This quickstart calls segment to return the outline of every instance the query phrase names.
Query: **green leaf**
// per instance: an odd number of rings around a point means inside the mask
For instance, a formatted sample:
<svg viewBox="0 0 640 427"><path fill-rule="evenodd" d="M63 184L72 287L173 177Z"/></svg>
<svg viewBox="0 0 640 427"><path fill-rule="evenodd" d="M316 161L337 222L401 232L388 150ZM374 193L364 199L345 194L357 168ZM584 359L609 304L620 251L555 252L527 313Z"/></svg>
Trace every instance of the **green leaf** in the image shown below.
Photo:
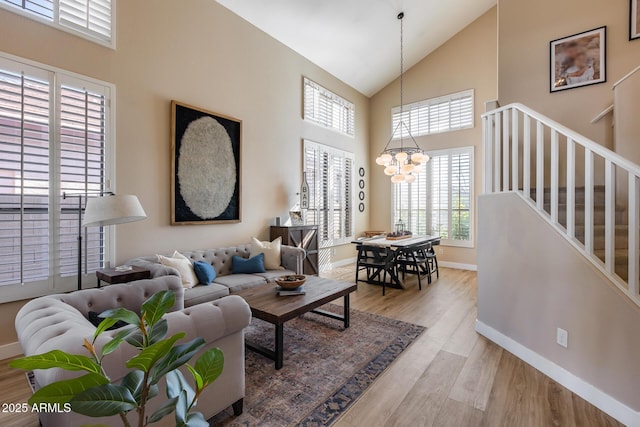
<svg viewBox="0 0 640 427"><path fill-rule="evenodd" d="M222 373L224 365L224 355L221 349L216 348L206 350L198 359L195 365L195 370L199 373L203 380L205 387L217 379Z"/></svg>
<svg viewBox="0 0 640 427"><path fill-rule="evenodd" d="M172 348L176 341L183 338L187 333L180 332L167 339L163 340L143 349L139 354L126 362L126 366L133 369L134 368L139 369L145 372L149 372L159 359L166 355Z"/></svg>
<svg viewBox="0 0 640 427"><path fill-rule="evenodd" d="M116 350L123 341L130 335L136 332L138 328L134 326L130 326L124 328L116 333L111 340L104 345L102 349L102 355L103 357L111 353Z"/></svg>
<svg viewBox="0 0 640 427"><path fill-rule="evenodd" d="M183 425L186 423L186 419L188 411L189 399L188 401L186 391L182 390L176 398L178 399L176 405L175 409L175 413L176 425Z"/></svg>
<svg viewBox="0 0 640 427"><path fill-rule="evenodd" d="M149 419L149 423L154 423L159 421L167 415L171 414L175 409L178 401L177 397L168 400L164 403L151 415Z"/></svg>
<svg viewBox="0 0 640 427"><path fill-rule="evenodd" d="M144 315L146 322L150 327L154 326L175 303L175 295L173 291L165 290L166 291L157 292L144 302L141 307L141 311Z"/></svg>
<svg viewBox="0 0 640 427"><path fill-rule="evenodd" d="M90 358L86 356L69 354L59 350L54 350L43 354L30 356L13 360L9 366L15 368L26 370L41 369L59 368L72 371L78 371L83 370L97 374L101 374L100 366Z"/></svg>
<svg viewBox="0 0 640 427"><path fill-rule="evenodd" d="M107 319L102 320L100 324L98 326L94 334L94 337L93 342L96 342L95 341L99 335L117 323L118 319L109 318L105 318Z"/></svg>
<svg viewBox="0 0 640 427"><path fill-rule="evenodd" d="M159 341L165 337L168 330L168 324L166 319L162 319L156 323L150 330L149 335L149 344L154 344Z"/></svg>
<svg viewBox="0 0 640 427"><path fill-rule="evenodd" d="M186 394L186 398L189 406L195 397L195 392L190 385L180 370L176 369L166 374L166 389L167 397L172 398L178 397L183 390Z"/></svg>
<svg viewBox="0 0 640 427"><path fill-rule="evenodd" d="M126 387L110 384L104 384L85 391L74 397L70 402L73 411L85 415L93 417L113 416L123 412L127 412L137 407L137 404L131 393Z"/></svg>
<svg viewBox="0 0 640 427"><path fill-rule="evenodd" d="M130 391L137 403L140 403L142 391L142 387L144 379L144 372L138 370L134 370L129 372L122 380L120 384L121 386L125 387ZM152 398L158 395L159 389L157 385L151 385L148 391L147 400Z"/></svg>
<svg viewBox="0 0 640 427"><path fill-rule="evenodd" d="M202 377L191 365L187 364L186 365L187 369L189 370L193 377L196 385L197 390L199 390L203 389L204 383L204 381Z"/></svg>
<svg viewBox="0 0 640 427"><path fill-rule="evenodd" d="M36 391L30 398L28 402L31 405L41 403L57 403L62 404L67 403L75 396L89 389L100 385L109 383L108 379L101 375L93 373L90 373L83 376L69 380L58 381L45 386Z"/></svg>
<svg viewBox="0 0 640 427"><path fill-rule="evenodd" d="M156 383L165 375L169 372L180 367L190 360L205 344L205 340L199 337L191 341L174 347L168 353L159 363L155 369L152 378L152 383Z"/></svg>
<svg viewBox="0 0 640 427"><path fill-rule="evenodd" d="M187 415L186 420L181 426L188 427L209 427L210 425L205 419L201 413L197 412L192 412Z"/></svg>
<svg viewBox="0 0 640 427"><path fill-rule="evenodd" d="M136 326L140 326L141 320L139 316L134 312L124 308L117 308L104 311L98 316L104 318L108 318L117 320L121 320L125 322Z"/></svg>
<svg viewBox="0 0 640 427"><path fill-rule="evenodd" d="M141 350L145 347L144 338L141 331L139 329L132 334L131 334L126 338L126 342L131 345Z"/></svg>

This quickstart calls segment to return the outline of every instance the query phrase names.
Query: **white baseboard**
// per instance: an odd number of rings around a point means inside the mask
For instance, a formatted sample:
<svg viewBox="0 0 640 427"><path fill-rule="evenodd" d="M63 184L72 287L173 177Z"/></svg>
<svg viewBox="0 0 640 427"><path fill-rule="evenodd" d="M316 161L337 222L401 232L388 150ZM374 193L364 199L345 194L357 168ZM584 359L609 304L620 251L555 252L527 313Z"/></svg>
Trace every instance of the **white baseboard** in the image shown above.
<svg viewBox="0 0 640 427"><path fill-rule="evenodd" d="M347 266L351 264L355 264L357 258L353 257L352 258L348 258L343 260L337 261L333 263L327 264L321 267L321 271L328 271L332 269Z"/></svg>
<svg viewBox="0 0 640 427"><path fill-rule="evenodd" d="M22 349L18 341L0 346L0 360L11 358L22 355Z"/></svg>
<svg viewBox="0 0 640 427"><path fill-rule="evenodd" d="M558 365L489 326L478 320L476 324L476 331L497 344L560 384L625 425L636 427L640 427L640 414L617 400Z"/></svg>
<svg viewBox="0 0 640 427"><path fill-rule="evenodd" d="M439 266L447 268L457 269L464 270L477 271L477 265L471 264L466 264L453 262L445 261L438 261Z"/></svg>

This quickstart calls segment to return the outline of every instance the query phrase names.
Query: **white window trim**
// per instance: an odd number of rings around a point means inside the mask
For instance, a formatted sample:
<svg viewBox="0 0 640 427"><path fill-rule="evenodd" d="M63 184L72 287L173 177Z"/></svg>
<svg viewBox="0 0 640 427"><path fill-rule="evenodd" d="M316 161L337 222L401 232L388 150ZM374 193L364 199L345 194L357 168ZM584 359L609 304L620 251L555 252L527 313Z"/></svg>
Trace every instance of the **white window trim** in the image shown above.
<svg viewBox="0 0 640 427"><path fill-rule="evenodd" d="M58 16L58 8L54 6L54 16L52 21L38 15L37 14L8 3L0 2L0 9L2 9L37 22L62 31L79 37L92 42L116 51L116 4L117 0L111 0L111 31L110 40L105 40L97 36L94 36L90 30L82 30L70 25L60 24Z"/></svg>
<svg viewBox="0 0 640 427"><path fill-rule="evenodd" d="M116 88L113 84L62 69L15 56L0 51L0 68L5 67L9 69L16 68L12 63L19 63L38 69L40 73L53 73L51 91L52 97L50 101L52 115L49 120L52 138L58 136L60 132L59 125L60 107L57 89L60 84L69 79L75 82L82 81L88 86L96 85L109 91L109 101L107 107L109 119L109 126L105 127L105 191L115 191L115 181L116 113L115 108ZM0 285L0 303L29 299L45 295L72 291L76 289L77 283L77 276L57 277L50 275L49 279L26 284ZM115 249L116 245L115 226L105 227L104 233L107 237L104 250L105 256L104 261L107 266L116 259ZM83 287L95 287L95 274L85 274L82 279ZM57 155L57 144L54 144L55 155Z"/></svg>
<svg viewBox="0 0 640 427"><path fill-rule="evenodd" d="M332 131L351 138L355 138L355 127L356 117L355 104L347 99L341 96L327 88L306 77L303 77L302 94L302 99L303 103L302 110L303 120L307 122ZM308 81L313 85L317 86L321 90L323 90L329 93L334 97L337 98L346 104L349 104L351 109L353 110L353 133L345 132L338 128L326 126L324 123L311 117L307 117L305 113L306 108L305 103L306 99L305 94L305 88Z"/></svg>
<svg viewBox="0 0 640 427"><path fill-rule="evenodd" d="M420 137L461 131L475 128L475 89L471 89L445 95L439 97L427 99L403 105L403 112L410 112L415 107L419 107L425 105L437 104L445 101L451 102L451 100L471 95L472 102L472 120L471 125L453 129L448 129L441 131L433 132L429 132L421 134L411 132L414 137ZM394 118L395 114L400 112L400 106L396 106L391 109L391 127L393 128ZM403 130L399 128L399 132L394 136L394 140L400 139ZM395 129L390 130L393 132Z"/></svg>
<svg viewBox="0 0 640 427"><path fill-rule="evenodd" d="M441 239L440 245L450 247L471 248L475 248L475 160L475 146L460 147L447 149L427 151L425 153L432 157L446 154L448 155L464 153L470 153L470 175L471 179L470 192L470 206L469 213L470 217L469 232L469 240L461 240ZM392 194L390 206L391 212L395 212L395 197L396 185L392 184ZM394 216L395 214L392 214L390 229L395 229ZM451 209L449 212L449 224L451 224ZM449 198L451 199L451 195L449 192ZM451 200L448 205L451 206Z"/></svg>
<svg viewBox="0 0 640 427"><path fill-rule="evenodd" d="M355 155L351 152L324 144L305 139L303 142L303 171L306 172L306 163L304 159L305 153L307 147L315 147L327 153L344 157L346 159L350 159L352 163L351 180L351 187L353 190L355 162ZM354 220L355 216L354 211L354 195L352 190L350 215L353 232L351 235L338 239L331 239L326 241L322 240L322 237L319 233L318 237L319 249L328 249L334 247L350 244L355 235L355 228ZM334 219L333 215L328 216L329 224L333 226Z"/></svg>

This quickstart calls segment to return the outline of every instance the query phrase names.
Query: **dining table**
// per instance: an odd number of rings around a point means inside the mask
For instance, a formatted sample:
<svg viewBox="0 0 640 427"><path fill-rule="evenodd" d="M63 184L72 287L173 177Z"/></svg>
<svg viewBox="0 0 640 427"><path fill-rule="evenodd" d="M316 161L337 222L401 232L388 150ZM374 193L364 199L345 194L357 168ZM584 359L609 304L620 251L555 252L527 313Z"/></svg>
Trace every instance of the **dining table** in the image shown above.
<svg viewBox="0 0 640 427"><path fill-rule="evenodd" d="M384 236L363 237L353 240L352 243L358 245L364 245L378 247L382 250L390 250L395 251L425 244L430 244L434 246L439 245L441 240L441 236L431 235L413 235L409 237L400 239L388 238ZM391 280L395 288L406 289L402 281L396 274L391 274Z"/></svg>

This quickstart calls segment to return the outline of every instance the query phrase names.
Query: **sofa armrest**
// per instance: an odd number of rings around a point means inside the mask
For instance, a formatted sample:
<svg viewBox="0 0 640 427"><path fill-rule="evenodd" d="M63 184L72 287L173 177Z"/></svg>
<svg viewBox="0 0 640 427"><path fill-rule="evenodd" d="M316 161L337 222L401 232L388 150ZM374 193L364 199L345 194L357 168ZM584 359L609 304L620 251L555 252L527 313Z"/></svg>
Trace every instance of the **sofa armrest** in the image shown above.
<svg viewBox="0 0 640 427"><path fill-rule="evenodd" d="M303 264L306 257L306 251L301 248L283 245L281 248L281 264L285 269L293 271L297 274L303 274L304 266Z"/></svg>
<svg viewBox="0 0 640 427"><path fill-rule="evenodd" d="M163 265L156 261L153 261L149 258L135 258L126 262L126 264L143 268L150 270L151 278L155 278L160 277L171 275L180 276L178 271L174 268Z"/></svg>

